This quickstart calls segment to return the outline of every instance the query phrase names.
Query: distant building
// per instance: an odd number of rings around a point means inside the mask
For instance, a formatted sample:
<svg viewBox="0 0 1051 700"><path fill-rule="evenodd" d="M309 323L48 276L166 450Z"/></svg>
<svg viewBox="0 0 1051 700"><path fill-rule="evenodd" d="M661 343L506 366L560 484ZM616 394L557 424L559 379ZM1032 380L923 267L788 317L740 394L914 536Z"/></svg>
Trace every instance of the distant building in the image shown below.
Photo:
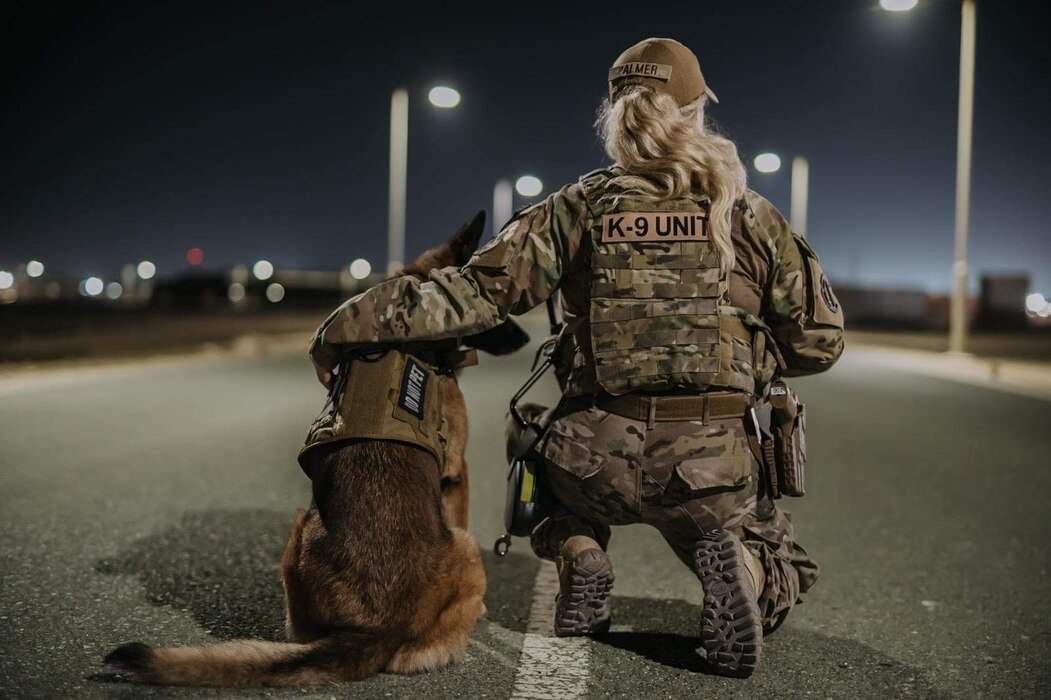
<svg viewBox="0 0 1051 700"><path fill-rule="evenodd" d="M1025 312L1025 299L1030 287L1030 280L1027 274L994 275L988 274L981 277L981 287L978 312L975 324L978 328L1001 330L1015 329L1019 330L1027 328L1028 323Z"/></svg>
<svg viewBox="0 0 1051 700"><path fill-rule="evenodd" d="M868 326L923 328L931 326L931 320L928 308L928 295L924 290L874 289L837 285L833 287L842 306L847 327Z"/></svg>

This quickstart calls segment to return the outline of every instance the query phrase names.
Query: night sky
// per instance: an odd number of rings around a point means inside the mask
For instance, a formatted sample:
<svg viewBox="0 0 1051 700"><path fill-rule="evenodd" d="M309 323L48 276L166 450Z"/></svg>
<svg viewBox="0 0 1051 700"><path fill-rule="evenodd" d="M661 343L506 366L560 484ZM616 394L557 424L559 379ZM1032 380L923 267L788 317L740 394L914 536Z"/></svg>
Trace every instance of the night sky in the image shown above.
<svg viewBox="0 0 1051 700"><path fill-rule="evenodd" d="M185 268L185 250L200 245L211 267L266 258L279 265L332 269L362 255L382 268L386 253L389 102L393 87L410 88L408 254L437 243L479 208L489 208L496 179L535 173L549 191L606 162L592 126L612 60L627 46L647 36L673 36L693 48L720 102L711 113L748 160L763 150L808 156L811 170L810 236L833 280L869 285L948 290L952 250L960 18L957 0L923 0L913 13L879 12L876 0L728 1L684 3L503 3L466 11L425 4L421 14L402 3L263 2L18 3L6 10L0 121L0 269L38 258L52 271L113 278L122 263L151 258L163 276ZM1029 272L1035 290L1051 296L1051 178L1047 83L1051 43L1038 36L1040 2L979 0L971 262L973 290L979 272ZM788 214L788 169L766 176L749 169L750 184ZM427 104L426 89L436 83L453 85L464 95L460 108L441 112Z"/></svg>

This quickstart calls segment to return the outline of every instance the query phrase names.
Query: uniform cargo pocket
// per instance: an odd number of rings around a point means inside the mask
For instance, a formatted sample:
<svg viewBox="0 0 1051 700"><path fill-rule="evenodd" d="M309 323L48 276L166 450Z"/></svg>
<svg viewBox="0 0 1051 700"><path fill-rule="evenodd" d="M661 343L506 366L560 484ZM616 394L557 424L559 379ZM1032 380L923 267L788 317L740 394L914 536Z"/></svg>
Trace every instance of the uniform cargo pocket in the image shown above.
<svg viewBox="0 0 1051 700"><path fill-rule="evenodd" d="M742 453L690 459L678 463L675 468L676 473L691 491L697 491L713 489L723 489L736 487L747 481L751 473L752 464L747 454Z"/></svg>
<svg viewBox="0 0 1051 700"><path fill-rule="evenodd" d="M586 479L601 471L604 465L602 457L577 440L559 431L557 422L549 428L543 442L541 449L543 455L547 460L568 473L580 479Z"/></svg>

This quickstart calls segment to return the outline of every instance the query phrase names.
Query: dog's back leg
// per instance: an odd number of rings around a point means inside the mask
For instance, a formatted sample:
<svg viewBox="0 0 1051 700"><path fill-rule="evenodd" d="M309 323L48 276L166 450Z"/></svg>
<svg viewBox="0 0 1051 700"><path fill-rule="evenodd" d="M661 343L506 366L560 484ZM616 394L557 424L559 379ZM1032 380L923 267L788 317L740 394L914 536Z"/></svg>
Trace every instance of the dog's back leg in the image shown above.
<svg viewBox="0 0 1051 700"><path fill-rule="evenodd" d="M294 642L307 643L320 637L320 632L314 629L310 621L312 617L310 613L310 599L300 574L302 545L305 527L310 512L304 509L298 509L294 518L292 528L281 561L281 576L285 597L285 629L287 638Z"/></svg>
<svg viewBox="0 0 1051 700"><path fill-rule="evenodd" d="M420 600L412 626L416 634L413 640L401 647L386 667L387 672L409 674L436 670L462 659L479 618L485 613L484 597L486 586L485 574L478 546L473 537L463 529L454 528L449 550L442 562L441 570Z"/></svg>

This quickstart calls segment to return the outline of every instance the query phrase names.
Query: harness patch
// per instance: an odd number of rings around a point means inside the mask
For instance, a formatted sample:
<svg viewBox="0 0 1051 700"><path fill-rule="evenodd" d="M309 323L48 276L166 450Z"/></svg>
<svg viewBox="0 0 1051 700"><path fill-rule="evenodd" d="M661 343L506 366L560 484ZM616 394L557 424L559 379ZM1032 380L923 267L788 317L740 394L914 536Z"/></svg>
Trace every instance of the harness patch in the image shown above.
<svg viewBox="0 0 1051 700"><path fill-rule="evenodd" d="M404 369L398 401L399 406L419 419L423 420L423 410L425 403L425 394L428 375L424 368L412 358L408 356Z"/></svg>
<svg viewBox="0 0 1051 700"><path fill-rule="evenodd" d="M705 215L692 212L632 212L628 213L606 214L601 217L600 243L629 243L643 241L708 241L708 234Z"/></svg>

